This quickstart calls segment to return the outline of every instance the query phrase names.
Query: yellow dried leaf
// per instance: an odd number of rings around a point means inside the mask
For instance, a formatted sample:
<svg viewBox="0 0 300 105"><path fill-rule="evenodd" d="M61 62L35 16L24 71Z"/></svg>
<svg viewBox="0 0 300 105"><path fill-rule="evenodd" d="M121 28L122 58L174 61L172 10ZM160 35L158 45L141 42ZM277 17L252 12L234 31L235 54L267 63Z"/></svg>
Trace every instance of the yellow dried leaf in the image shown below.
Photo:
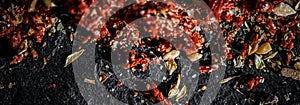
<svg viewBox="0 0 300 105"><path fill-rule="evenodd" d="M64 66L65 67L66 67L70 64L77 59L83 54L85 50L83 49L81 49L81 50L73 53L66 58L66 62Z"/></svg>
<svg viewBox="0 0 300 105"><path fill-rule="evenodd" d="M270 43L267 42L263 44L257 49L256 53L259 54L266 54L272 50L272 48L270 44Z"/></svg>
<svg viewBox="0 0 300 105"><path fill-rule="evenodd" d="M255 61L255 65L257 69L263 69L265 66L264 62L261 58L261 57L257 55L256 54L254 59L255 59L254 63Z"/></svg>

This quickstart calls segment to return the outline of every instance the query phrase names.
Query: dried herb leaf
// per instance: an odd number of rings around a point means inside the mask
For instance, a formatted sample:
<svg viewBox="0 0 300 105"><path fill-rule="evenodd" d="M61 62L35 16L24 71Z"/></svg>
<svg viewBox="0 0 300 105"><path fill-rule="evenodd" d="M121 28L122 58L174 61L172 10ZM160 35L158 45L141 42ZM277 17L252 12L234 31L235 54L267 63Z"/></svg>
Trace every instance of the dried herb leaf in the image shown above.
<svg viewBox="0 0 300 105"><path fill-rule="evenodd" d="M237 77L240 77L240 75L236 76L234 76L226 78L220 81L219 83L222 84L226 83L231 80Z"/></svg>
<svg viewBox="0 0 300 105"><path fill-rule="evenodd" d="M245 61L246 60L241 58L243 57L240 56L238 57L237 58L233 60L234 64L235 69L236 68L240 68L244 67Z"/></svg>
<svg viewBox="0 0 300 105"><path fill-rule="evenodd" d="M176 101L178 101L178 100L186 95L186 87L185 84L177 95L176 97Z"/></svg>
<svg viewBox="0 0 300 105"><path fill-rule="evenodd" d="M165 66L168 71L169 71L169 75L173 75L171 74L177 69L177 65L175 61L173 60L175 59L169 59L169 60L165 62Z"/></svg>
<svg viewBox="0 0 300 105"><path fill-rule="evenodd" d="M173 88L169 91L168 95L168 98L172 98L178 94L179 93L179 89L177 88Z"/></svg>
<svg viewBox="0 0 300 105"><path fill-rule="evenodd" d="M255 54L255 62L254 60L256 68L258 69L262 69L266 66L265 65L263 61L260 56L259 56Z"/></svg>
<svg viewBox="0 0 300 105"><path fill-rule="evenodd" d="M162 10L161 9L161 13L165 19L166 17L167 19L167 15L166 11Z"/></svg>
<svg viewBox="0 0 300 105"><path fill-rule="evenodd" d="M295 14L296 12L294 9L287 4L286 4L283 2L277 5L273 8L274 14L278 15L279 16L284 16L284 17Z"/></svg>
<svg viewBox="0 0 300 105"><path fill-rule="evenodd" d="M299 6L300 8L300 1L296 4L295 9L296 10L298 10L296 11L300 10Z"/></svg>
<svg viewBox="0 0 300 105"><path fill-rule="evenodd" d="M278 53L279 52L274 52L264 57L263 60L268 60L274 58Z"/></svg>
<svg viewBox="0 0 300 105"><path fill-rule="evenodd" d="M81 50L73 53L66 58L66 62L64 66L65 67L66 67L78 58L83 54L85 50L83 49L81 49Z"/></svg>
<svg viewBox="0 0 300 105"><path fill-rule="evenodd" d="M249 48L248 55L251 55L256 52L259 46L258 47L258 43L254 43L250 46L249 44Z"/></svg>
<svg viewBox="0 0 300 105"><path fill-rule="evenodd" d="M60 31L64 29L64 27L62 23L59 23L57 26L57 31Z"/></svg>
<svg viewBox="0 0 300 105"><path fill-rule="evenodd" d="M19 48L18 49L18 54L21 54L25 52L26 50L27 52L28 46L28 42L26 38L21 44Z"/></svg>

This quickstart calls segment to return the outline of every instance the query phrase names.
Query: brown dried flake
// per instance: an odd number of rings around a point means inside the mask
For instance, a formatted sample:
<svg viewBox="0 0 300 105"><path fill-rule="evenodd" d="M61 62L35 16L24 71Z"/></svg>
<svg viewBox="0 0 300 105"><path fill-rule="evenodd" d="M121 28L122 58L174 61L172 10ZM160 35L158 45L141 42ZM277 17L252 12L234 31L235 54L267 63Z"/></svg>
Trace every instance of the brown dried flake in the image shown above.
<svg viewBox="0 0 300 105"><path fill-rule="evenodd" d="M94 85L95 84L95 80L90 79L86 78L84 80L85 83L93 84Z"/></svg>
<svg viewBox="0 0 300 105"><path fill-rule="evenodd" d="M283 68L281 71L282 76L289 77L290 77L296 80L300 80L300 71L298 70L297 70L290 68Z"/></svg>
<svg viewBox="0 0 300 105"><path fill-rule="evenodd" d="M47 60L44 56L43 61L45 66L47 64Z"/></svg>

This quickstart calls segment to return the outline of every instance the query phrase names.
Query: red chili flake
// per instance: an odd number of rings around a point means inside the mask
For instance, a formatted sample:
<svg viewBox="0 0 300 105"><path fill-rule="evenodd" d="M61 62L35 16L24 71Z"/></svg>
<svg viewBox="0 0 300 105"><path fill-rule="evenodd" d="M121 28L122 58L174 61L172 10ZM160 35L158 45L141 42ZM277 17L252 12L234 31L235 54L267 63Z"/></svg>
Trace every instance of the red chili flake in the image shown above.
<svg viewBox="0 0 300 105"><path fill-rule="evenodd" d="M100 36L99 38L97 34L96 37L98 40L105 37L105 36L109 34L108 29L107 30L106 26L102 26L102 28L100 30Z"/></svg>
<svg viewBox="0 0 300 105"><path fill-rule="evenodd" d="M22 39L21 40L21 35L19 31L18 33L12 36L11 36L9 40L10 40L10 44L12 48L17 48L19 44L20 44Z"/></svg>
<svg viewBox="0 0 300 105"><path fill-rule="evenodd" d="M202 73L208 73L214 71L218 69L218 65L214 65L210 66L202 66L198 67L200 68L199 72Z"/></svg>
<svg viewBox="0 0 300 105"><path fill-rule="evenodd" d="M229 60L233 58L232 53L228 53L227 56L227 60Z"/></svg>
<svg viewBox="0 0 300 105"><path fill-rule="evenodd" d="M24 53L14 56L11 62L9 63L12 64L16 64L20 62L24 59L24 57L28 55L28 51L25 51Z"/></svg>
<svg viewBox="0 0 300 105"><path fill-rule="evenodd" d="M243 49L241 51L241 55L243 59L245 59L249 50L249 45L247 44L243 44Z"/></svg>
<svg viewBox="0 0 300 105"><path fill-rule="evenodd" d="M148 99L154 102L158 102L162 105L171 105L171 103L167 101L160 90L158 90L156 85L155 84L151 84L151 88L153 88L149 91L144 92L144 95L150 95L150 97L152 98Z"/></svg>
<svg viewBox="0 0 300 105"><path fill-rule="evenodd" d="M290 22L289 22L287 26L291 27L299 23L300 23L300 14L299 16L298 14L297 19L295 19Z"/></svg>
<svg viewBox="0 0 300 105"><path fill-rule="evenodd" d="M292 55L291 53L287 53L286 55L286 59L285 64L288 65L289 65Z"/></svg>
<svg viewBox="0 0 300 105"><path fill-rule="evenodd" d="M247 82L248 87L249 85L248 91L250 91L254 88L253 87L258 85L260 80L263 79L258 77L256 78L252 78L251 81Z"/></svg>
<svg viewBox="0 0 300 105"><path fill-rule="evenodd" d="M48 87L52 88L56 88L56 84L54 83L48 85L50 86Z"/></svg>
<svg viewBox="0 0 300 105"><path fill-rule="evenodd" d="M36 51L37 50L31 49L31 53L33 57L34 60L37 60L38 59L38 55Z"/></svg>
<svg viewBox="0 0 300 105"><path fill-rule="evenodd" d="M291 50L294 48L294 43L292 42L288 45L288 49Z"/></svg>
<svg viewBox="0 0 300 105"><path fill-rule="evenodd" d="M89 35L87 36L83 39L81 43L84 44L86 44L90 39L91 41L91 36Z"/></svg>
<svg viewBox="0 0 300 105"><path fill-rule="evenodd" d="M117 83L116 83L119 88L122 84L123 83L118 81Z"/></svg>

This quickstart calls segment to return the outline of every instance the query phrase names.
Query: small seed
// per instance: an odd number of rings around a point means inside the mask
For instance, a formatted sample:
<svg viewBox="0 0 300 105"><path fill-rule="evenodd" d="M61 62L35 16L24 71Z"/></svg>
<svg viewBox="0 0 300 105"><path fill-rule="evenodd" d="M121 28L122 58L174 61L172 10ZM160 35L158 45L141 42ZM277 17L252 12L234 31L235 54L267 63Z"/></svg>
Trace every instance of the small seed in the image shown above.
<svg viewBox="0 0 300 105"><path fill-rule="evenodd" d="M169 52L163 56L163 60L174 59L178 56L179 56L180 52L181 51L175 50L171 50L173 51Z"/></svg>
<svg viewBox="0 0 300 105"><path fill-rule="evenodd" d="M258 49L256 52L258 54L266 54L272 50L270 43L267 42L267 43L262 44Z"/></svg>
<svg viewBox="0 0 300 105"><path fill-rule="evenodd" d="M8 86L9 90L10 89L17 83L13 82L10 82Z"/></svg>
<svg viewBox="0 0 300 105"><path fill-rule="evenodd" d="M208 87L204 86L201 88L201 91L205 91L207 88Z"/></svg>
<svg viewBox="0 0 300 105"><path fill-rule="evenodd" d="M188 55L188 59L193 62L200 59L200 57L201 59L203 55L198 53L193 53L195 54Z"/></svg>
<svg viewBox="0 0 300 105"><path fill-rule="evenodd" d="M99 78L99 80L102 84L103 83L107 80L107 76L103 75L102 74Z"/></svg>
<svg viewBox="0 0 300 105"><path fill-rule="evenodd" d="M300 70L300 62L296 62L294 65L294 68L298 70Z"/></svg>
<svg viewBox="0 0 300 105"><path fill-rule="evenodd" d="M47 64L47 60L45 57L43 59L44 63L45 66Z"/></svg>
<svg viewBox="0 0 300 105"><path fill-rule="evenodd" d="M134 97L138 96L138 92L134 92Z"/></svg>

